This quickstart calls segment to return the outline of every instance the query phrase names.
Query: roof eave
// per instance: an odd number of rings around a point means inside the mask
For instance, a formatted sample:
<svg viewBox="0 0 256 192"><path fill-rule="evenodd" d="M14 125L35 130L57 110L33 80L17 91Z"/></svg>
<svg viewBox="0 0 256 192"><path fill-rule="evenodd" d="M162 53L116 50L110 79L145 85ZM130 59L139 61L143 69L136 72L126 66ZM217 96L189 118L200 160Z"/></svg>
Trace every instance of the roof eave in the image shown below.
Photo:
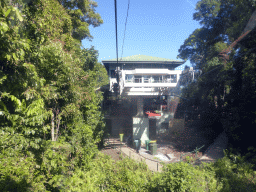
<svg viewBox="0 0 256 192"><path fill-rule="evenodd" d="M183 64L186 62L184 61L118 61L119 64L134 63L132 64L139 63L152 63L167 64ZM117 64L117 61L103 60L102 61L103 65L104 63L113 64Z"/></svg>

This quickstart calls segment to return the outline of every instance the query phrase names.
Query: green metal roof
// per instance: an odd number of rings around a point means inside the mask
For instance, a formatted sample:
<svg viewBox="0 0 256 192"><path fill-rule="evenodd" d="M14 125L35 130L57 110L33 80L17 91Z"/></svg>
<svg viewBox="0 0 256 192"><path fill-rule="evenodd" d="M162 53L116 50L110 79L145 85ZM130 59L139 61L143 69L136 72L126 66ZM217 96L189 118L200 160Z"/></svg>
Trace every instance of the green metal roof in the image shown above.
<svg viewBox="0 0 256 192"><path fill-rule="evenodd" d="M123 59L119 58L118 61L155 61L153 62L157 61L161 61L160 62L164 61L173 62L183 62L178 60L173 60L169 59L156 57L144 55L134 55L130 56L121 58ZM105 60L101 62L116 61L116 59L109 59L111 60Z"/></svg>

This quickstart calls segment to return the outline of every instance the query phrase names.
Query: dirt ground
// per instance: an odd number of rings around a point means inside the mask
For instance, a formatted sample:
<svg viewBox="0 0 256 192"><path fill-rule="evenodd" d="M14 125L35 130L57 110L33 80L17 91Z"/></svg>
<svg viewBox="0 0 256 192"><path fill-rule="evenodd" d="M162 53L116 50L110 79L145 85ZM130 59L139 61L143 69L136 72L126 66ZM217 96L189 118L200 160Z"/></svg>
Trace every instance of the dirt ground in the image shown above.
<svg viewBox="0 0 256 192"><path fill-rule="evenodd" d="M118 151L114 149L103 149L99 152L105 153L103 154L111 156L113 160L117 161L120 160L120 155Z"/></svg>
<svg viewBox="0 0 256 192"><path fill-rule="evenodd" d="M119 147L118 143L117 145L113 144L109 144L105 143L105 147L99 151L101 152L106 155L107 155L111 156L113 160L118 161L120 160L120 155L121 155L119 151L120 150L118 150L113 147ZM122 153L122 156L125 157L126 157L126 155Z"/></svg>
<svg viewBox="0 0 256 192"><path fill-rule="evenodd" d="M197 126L193 126L186 124L185 127L184 131L180 133L170 134L159 134L157 137L157 152L160 153L165 154L163 155L171 154L175 157L180 159L181 155L183 161L187 161L185 159L186 156L194 157L198 159L203 156L204 153L207 148L211 145L213 141L205 137L205 131L201 129L197 128ZM100 151L106 155L110 155L115 161L120 160L120 155L118 151L119 150L114 149L114 146L119 147L118 143L114 145L112 144L113 145L108 145ZM191 152L197 148L201 148L197 154L197 157L196 156L196 154L187 152ZM171 160L170 163L172 162Z"/></svg>
<svg viewBox="0 0 256 192"><path fill-rule="evenodd" d="M186 124L183 132L178 133L166 134L166 133L159 135L157 139L158 147L158 152L160 152L163 154L172 154L176 157L180 157L181 154L187 153L193 151L193 150L201 148L198 153L197 156L199 158L201 157L207 148L211 145L213 141L212 140L205 137L205 131L201 129L196 126ZM195 154L192 154L188 156L195 156Z"/></svg>

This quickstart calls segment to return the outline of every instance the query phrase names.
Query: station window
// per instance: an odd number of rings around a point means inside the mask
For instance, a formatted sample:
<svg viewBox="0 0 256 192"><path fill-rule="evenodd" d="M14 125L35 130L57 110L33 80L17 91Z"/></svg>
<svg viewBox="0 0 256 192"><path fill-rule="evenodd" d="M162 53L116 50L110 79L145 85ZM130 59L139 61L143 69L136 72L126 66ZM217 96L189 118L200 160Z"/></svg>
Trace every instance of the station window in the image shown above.
<svg viewBox="0 0 256 192"><path fill-rule="evenodd" d="M135 83L142 83L142 76L135 76Z"/></svg>
<svg viewBox="0 0 256 192"><path fill-rule="evenodd" d="M152 76L153 80L152 78L153 83L161 83L162 81L162 76Z"/></svg>
<svg viewBox="0 0 256 192"><path fill-rule="evenodd" d="M144 83L150 83L151 76L147 75L142 76L144 77Z"/></svg>
<svg viewBox="0 0 256 192"><path fill-rule="evenodd" d="M126 82L129 83L133 83L134 79L134 75L130 74L126 74L125 77Z"/></svg>

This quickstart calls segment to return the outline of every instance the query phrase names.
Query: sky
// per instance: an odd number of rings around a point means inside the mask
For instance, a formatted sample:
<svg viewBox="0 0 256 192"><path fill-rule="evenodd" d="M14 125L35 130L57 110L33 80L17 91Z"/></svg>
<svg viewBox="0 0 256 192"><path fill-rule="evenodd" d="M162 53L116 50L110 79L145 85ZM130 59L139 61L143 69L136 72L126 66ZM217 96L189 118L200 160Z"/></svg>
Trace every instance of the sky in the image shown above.
<svg viewBox="0 0 256 192"><path fill-rule="evenodd" d="M140 55L145 55L177 60L178 51L180 47L194 30L201 27L197 21L193 20L193 15L198 0L130 0L129 10L126 28L124 44L123 43L126 17L127 16L128 0L117 0L117 19L118 41L118 58L142 54ZM98 27L94 27L90 26L90 34L94 37L91 42L86 39L82 41L83 47L88 48L92 46L99 52L99 61L117 58L116 51L115 19L114 0L94 0L99 4L95 11L100 14L103 20L103 24ZM182 70L185 65L190 66L190 62L186 61L184 64L176 69Z"/></svg>

